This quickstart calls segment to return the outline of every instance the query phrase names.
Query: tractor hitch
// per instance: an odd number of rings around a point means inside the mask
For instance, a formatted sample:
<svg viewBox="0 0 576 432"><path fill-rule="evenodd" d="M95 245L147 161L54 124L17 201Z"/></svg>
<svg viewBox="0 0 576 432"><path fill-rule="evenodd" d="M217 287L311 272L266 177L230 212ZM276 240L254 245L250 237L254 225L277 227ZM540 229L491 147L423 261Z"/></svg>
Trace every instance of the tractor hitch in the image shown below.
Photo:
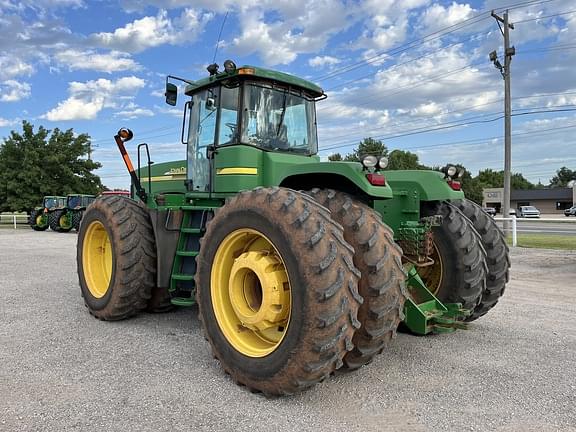
<svg viewBox="0 0 576 432"><path fill-rule="evenodd" d="M471 311L462 308L462 305L458 303L444 304L430 292L423 281L418 274L415 266L411 265L408 274L406 282L407 287L410 294L405 303L404 312L405 315L404 324L414 333L423 335L431 333L450 333L460 329L467 329L467 323L463 321L466 317L470 315Z"/></svg>

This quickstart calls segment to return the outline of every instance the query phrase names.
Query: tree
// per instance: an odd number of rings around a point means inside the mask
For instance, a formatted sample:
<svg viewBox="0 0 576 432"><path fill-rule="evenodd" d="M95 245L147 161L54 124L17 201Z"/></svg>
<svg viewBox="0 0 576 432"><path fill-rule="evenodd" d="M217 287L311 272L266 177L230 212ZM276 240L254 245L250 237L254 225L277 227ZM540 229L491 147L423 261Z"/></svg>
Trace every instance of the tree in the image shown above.
<svg viewBox="0 0 576 432"><path fill-rule="evenodd" d="M484 186L478 178L479 177L472 177L471 172L466 169L462 164L448 164L455 166L459 172L461 171L464 173L457 179L461 184L462 190L464 193L466 198L473 201L478 204L482 206L483 196L483 192Z"/></svg>
<svg viewBox="0 0 576 432"><path fill-rule="evenodd" d="M563 167L556 171L556 175L550 180L550 186L554 188L561 187L567 187L568 183L573 180L576 180L576 170L571 170L566 167Z"/></svg>
<svg viewBox="0 0 576 432"><path fill-rule="evenodd" d="M356 149L352 153L345 156L344 160L349 161L360 161L360 157L366 155L373 155L379 157L384 156L388 156L388 150L386 146L382 141L378 140L368 137L363 140Z"/></svg>
<svg viewBox="0 0 576 432"><path fill-rule="evenodd" d="M0 147L0 211L15 211L28 210L39 204L45 195L66 195L71 193L98 194L103 188L100 178L91 172L102 165L82 157L88 153L90 138L87 134L75 135L72 129L62 132L57 128L51 131L41 126L34 133L34 126L27 121L23 121L23 133L13 131Z"/></svg>
<svg viewBox="0 0 576 432"><path fill-rule="evenodd" d="M502 188L504 185L504 171L495 171L491 169L484 169L486 170L481 170L476 178L481 182L484 188ZM518 190L523 190L534 189L535 185L528 180L520 173L513 173L511 176L511 189Z"/></svg>
<svg viewBox="0 0 576 432"><path fill-rule="evenodd" d="M343 159L341 154L339 153L336 153L329 155L328 158L330 161L342 161Z"/></svg>
<svg viewBox="0 0 576 432"><path fill-rule="evenodd" d="M420 164L418 155L409 151L398 150L394 150L390 152L388 157L389 161L387 169L390 170L409 170L428 169Z"/></svg>

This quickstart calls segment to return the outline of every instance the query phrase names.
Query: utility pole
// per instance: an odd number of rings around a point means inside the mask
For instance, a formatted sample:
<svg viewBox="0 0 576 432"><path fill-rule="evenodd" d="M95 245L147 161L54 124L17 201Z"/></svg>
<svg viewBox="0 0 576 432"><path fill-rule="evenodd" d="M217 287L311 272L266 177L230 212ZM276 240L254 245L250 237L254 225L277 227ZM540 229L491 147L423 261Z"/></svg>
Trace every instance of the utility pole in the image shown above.
<svg viewBox="0 0 576 432"><path fill-rule="evenodd" d="M510 39L509 30L514 29L514 25L509 23L509 14L507 9L502 18L492 11L491 16L495 18L497 23L504 38L504 66L501 65L497 57L496 50L490 53L490 59L499 70L505 82L505 131L504 166L504 186L503 209L503 218L509 217L510 205L511 175L511 84L510 80L511 76L510 70L510 66L512 58L515 54L515 48L510 46ZM507 229L508 225L505 220L503 228ZM500 24L502 23L504 28Z"/></svg>

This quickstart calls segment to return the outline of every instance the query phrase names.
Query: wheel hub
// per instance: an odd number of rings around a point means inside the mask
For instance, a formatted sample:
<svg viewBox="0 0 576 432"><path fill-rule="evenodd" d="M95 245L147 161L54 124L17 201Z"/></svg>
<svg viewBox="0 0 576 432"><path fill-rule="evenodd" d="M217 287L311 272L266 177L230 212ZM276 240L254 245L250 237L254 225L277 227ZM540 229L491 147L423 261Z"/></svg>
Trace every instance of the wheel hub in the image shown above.
<svg viewBox="0 0 576 432"><path fill-rule="evenodd" d="M235 259L231 269L229 280L229 293L233 309L243 326L253 330L261 331L277 326L288 318L289 291L287 287L288 281L281 262L276 256L269 255L267 251L248 251Z"/></svg>

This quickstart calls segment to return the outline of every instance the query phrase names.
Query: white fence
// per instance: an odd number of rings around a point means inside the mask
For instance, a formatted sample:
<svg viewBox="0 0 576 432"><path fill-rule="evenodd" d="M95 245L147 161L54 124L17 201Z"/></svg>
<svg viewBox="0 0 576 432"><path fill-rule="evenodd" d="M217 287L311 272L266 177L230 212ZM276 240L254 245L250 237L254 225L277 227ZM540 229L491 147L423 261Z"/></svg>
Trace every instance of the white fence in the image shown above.
<svg viewBox="0 0 576 432"><path fill-rule="evenodd" d="M517 235L518 231L525 232L537 232L543 234L549 233L554 234L559 234L563 233L572 235L576 231L570 226L576 223L576 218L569 217L559 218L518 218L512 215L508 218L496 217L492 218L497 221L511 221L510 227L502 230L506 233L511 233L512 237L512 246L517 246ZM549 224L566 224L571 227L566 230L559 230L557 225L555 229L549 230L533 231L533 228L522 228L523 223L535 223L544 228Z"/></svg>
<svg viewBox="0 0 576 432"><path fill-rule="evenodd" d="M512 242L512 246L515 247L517 246L517 218L514 216L512 216L508 218L500 217L494 217L494 220L505 221L511 221ZM508 231L506 228L506 224L504 224L504 229L502 230L506 233Z"/></svg>
<svg viewBox="0 0 576 432"><path fill-rule="evenodd" d="M0 225L11 225L15 230L18 224L27 224L29 216L24 213L2 213L0 216Z"/></svg>

